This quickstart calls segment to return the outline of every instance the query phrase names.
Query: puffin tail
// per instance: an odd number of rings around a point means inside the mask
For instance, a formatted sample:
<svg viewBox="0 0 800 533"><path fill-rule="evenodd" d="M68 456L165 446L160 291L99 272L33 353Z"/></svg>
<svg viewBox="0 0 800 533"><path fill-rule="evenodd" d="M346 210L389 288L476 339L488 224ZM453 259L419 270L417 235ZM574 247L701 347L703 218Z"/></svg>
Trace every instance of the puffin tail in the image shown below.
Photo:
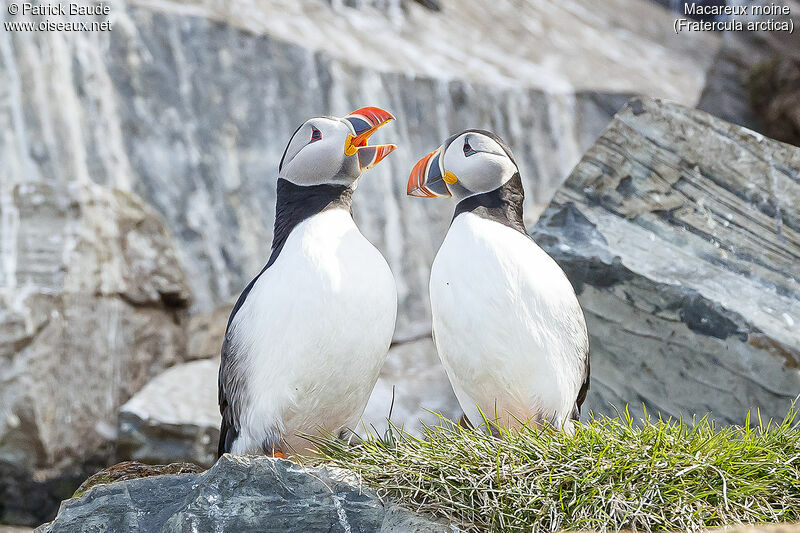
<svg viewBox="0 0 800 533"><path fill-rule="evenodd" d="M231 450L234 442L238 436L238 432L234 426L228 422L228 417L223 415L223 419L220 428L220 435L217 454L217 460L225 453L229 453Z"/></svg>

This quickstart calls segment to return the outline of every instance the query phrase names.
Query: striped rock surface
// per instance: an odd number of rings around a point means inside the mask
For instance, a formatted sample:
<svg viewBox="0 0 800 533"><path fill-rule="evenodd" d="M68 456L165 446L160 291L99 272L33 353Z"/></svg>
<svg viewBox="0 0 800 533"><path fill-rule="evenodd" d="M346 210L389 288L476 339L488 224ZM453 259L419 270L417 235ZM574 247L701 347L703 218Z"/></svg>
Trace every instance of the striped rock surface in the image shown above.
<svg viewBox="0 0 800 533"><path fill-rule="evenodd" d="M800 390L800 150L697 111L663 101L639 98L630 101L578 164L536 226L534 236L562 265L575 287L586 314L591 343L593 380L587 404L597 412L614 413L613 408L629 404L633 413L641 413L643 404L651 411L673 416L712 413L716 421L741 424L748 409L759 407L764 416L782 417Z"/></svg>

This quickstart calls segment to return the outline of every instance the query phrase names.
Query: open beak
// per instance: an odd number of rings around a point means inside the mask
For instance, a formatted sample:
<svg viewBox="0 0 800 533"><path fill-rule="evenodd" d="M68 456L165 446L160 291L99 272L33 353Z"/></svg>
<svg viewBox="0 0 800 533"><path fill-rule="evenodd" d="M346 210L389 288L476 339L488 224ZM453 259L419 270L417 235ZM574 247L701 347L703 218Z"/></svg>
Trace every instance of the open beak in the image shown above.
<svg viewBox="0 0 800 533"><path fill-rule="evenodd" d="M344 118L352 124L356 135L348 135L344 149L346 155L351 156L357 154L361 171L369 170L375 166L397 147L392 144L368 146L369 137L382 126L394 119L393 115L387 111L376 107L363 107L352 112Z"/></svg>
<svg viewBox="0 0 800 533"><path fill-rule="evenodd" d="M444 171L441 159L443 151L443 146L428 154L419 160L412 169L408 182L407 189L407 194L411 196L427 198L444 197L451 197L451 192L448 187L448 183L454 183L456 180L452 174Z"/></svg>

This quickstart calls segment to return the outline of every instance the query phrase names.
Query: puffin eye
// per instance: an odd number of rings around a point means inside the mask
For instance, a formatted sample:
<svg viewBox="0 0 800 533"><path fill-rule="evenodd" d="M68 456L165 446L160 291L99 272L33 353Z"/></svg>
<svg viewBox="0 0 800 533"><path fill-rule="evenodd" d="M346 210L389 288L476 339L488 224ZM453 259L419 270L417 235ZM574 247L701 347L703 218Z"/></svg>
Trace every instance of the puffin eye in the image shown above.
<svg viewBox="0 0 800 533"><path fill-rule="evenodd" d="M312 126L311 142L317 141L322 139L322 135L321 131L317 129Z"/></svg>
<svg viewBox="0 0 800 533"><path fill-rule="evenodd" d="M465 156L469 156L475 153L468 141L465 141L465 142L463 146L463 151L465 155Z"/></svg>

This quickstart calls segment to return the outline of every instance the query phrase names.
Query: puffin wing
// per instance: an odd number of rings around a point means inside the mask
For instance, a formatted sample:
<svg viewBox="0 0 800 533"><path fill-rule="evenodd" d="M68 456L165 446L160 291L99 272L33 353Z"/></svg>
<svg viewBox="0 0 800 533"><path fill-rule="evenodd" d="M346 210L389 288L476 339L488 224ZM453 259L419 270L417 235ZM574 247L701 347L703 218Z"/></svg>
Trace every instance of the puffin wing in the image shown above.
<svg viewBox="0 0 800 533"><path fill-rule="evenodd" d="M232 400L235 386L233 367L236 363L237 359L232 338L231 324L236 314L242 306L255 283L268 268L270 263L254 278L250 282L242 292L233 308L228 320L225 336L221 350L221 359L218 377L218 402L222 418L218 448L218 458L230 451L234 442L238 436L240 428L238 417L238 410Z"/></svg>
<svg viewBox="0 0 800 533"><path fill-rule="evenodd" d="M218 379L218 401L222 418L218 448L218 458L231 449L233 442L238 435L238 424L235 419L232 406L228 399L229 397L226 385L226 362L231 359L229 344L226 332L221 352L221 361Z"/></svg>
<svg viewBox="0 0 800 533"><path fill-rule="evenodd" d="M576 421L580 418L582 404L584 403L590 386L590 354L587 348L586 355L585 366L584 379L577 396L575 406L572 415L572 419Z"/></svg>
<svg viewBox="0 0 800 533"><path fill-rule="evenodd" d="M585 321L585 316L576 296L575 301L580 318L582 334L581 342L578 344L578 348L584 356L583 380L577 395L575 404L571 418L576 421L580 419L581 408L586 398L590 385L590 351L588 331Z"/></svg>
<svg viewBox="0 0 800 533"><path fill-rule="evenodd" d="M285 220L280 217L276 216L276 220L271 254L266 264L257 276L253 278L241 293L230 314L226 328L226 332L221 351L221 359L218 380L218 402L222 418L218 451L218 457L225 453L229 452L239 433L238 407L233 403L232 399L235 385L233 368L237 361L234 345L232 338L231 325L235 316L244 303L256 282L276 261L297 221ZM305 217L301 215L297 217L300 221ZM281 187L281 179L277 187Z"/></svg>

